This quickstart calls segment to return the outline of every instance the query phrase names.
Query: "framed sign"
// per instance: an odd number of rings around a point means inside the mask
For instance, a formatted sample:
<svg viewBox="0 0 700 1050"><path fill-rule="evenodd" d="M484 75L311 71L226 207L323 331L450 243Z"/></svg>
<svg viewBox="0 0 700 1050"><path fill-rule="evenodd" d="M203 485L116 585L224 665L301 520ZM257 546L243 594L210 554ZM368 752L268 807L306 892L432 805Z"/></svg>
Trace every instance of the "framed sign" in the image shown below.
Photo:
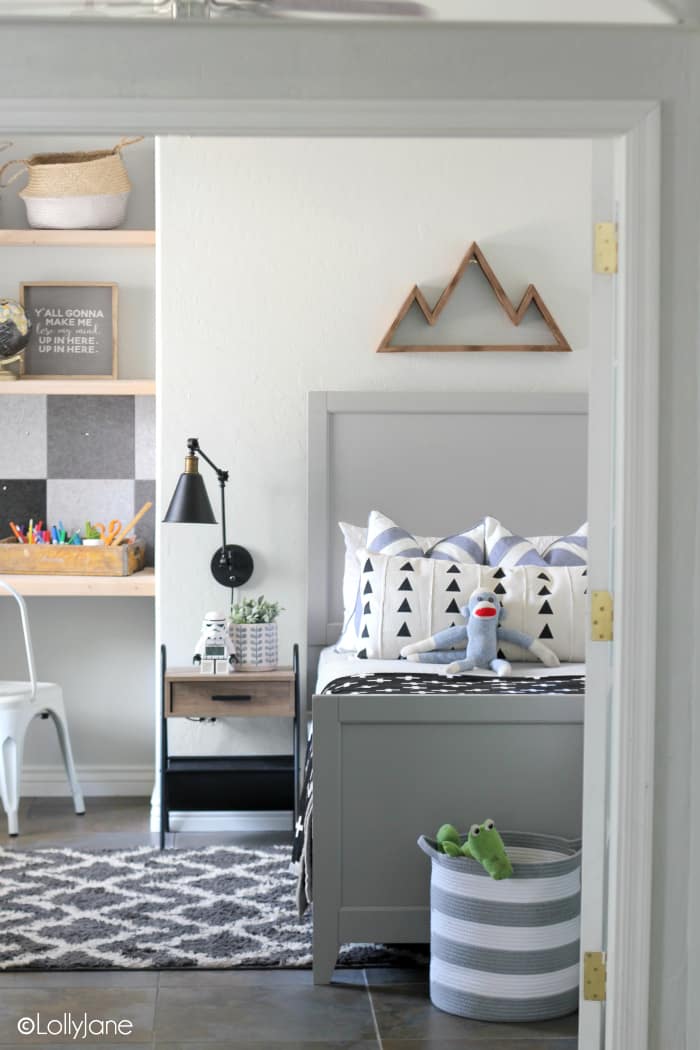
<svg viewBox="0 0 700 1050"><path fill-rule="evenodd" d="M21 302L31 323L30 339L21 361L21 374L25 379L66 377L90 379L117 378L118 286L112 283L48 282L31 282L20 285Z"/></svg>

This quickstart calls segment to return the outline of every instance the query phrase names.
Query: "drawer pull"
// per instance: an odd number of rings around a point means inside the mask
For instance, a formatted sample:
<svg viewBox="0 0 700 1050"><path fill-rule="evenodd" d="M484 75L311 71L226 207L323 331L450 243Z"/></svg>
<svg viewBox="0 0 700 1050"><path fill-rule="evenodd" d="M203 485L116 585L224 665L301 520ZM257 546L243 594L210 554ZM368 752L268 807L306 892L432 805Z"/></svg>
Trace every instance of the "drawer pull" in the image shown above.
<svg viewBox="0 0 700 1050"><path fill-rule="evenodd" d="M252 696L244 694L229 694L225 695L212 695L210 699L214 702L248 702L252 700Z"/></svg>

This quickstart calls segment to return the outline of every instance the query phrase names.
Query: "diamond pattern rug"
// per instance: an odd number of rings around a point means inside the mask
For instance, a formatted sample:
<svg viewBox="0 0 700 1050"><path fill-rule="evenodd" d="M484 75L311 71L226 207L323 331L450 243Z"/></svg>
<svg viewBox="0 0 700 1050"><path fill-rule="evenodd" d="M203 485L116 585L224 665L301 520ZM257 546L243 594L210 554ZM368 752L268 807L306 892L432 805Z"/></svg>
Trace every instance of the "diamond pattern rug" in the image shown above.
<svg viewBox="0 0 700 1050"><path fill-rule="evenodd" d="M63 848L46 848L24 851L0 849L0 970L228 968L310 968L312 920L297 918L296 877L290 870L290 847L251 848L215 846L197 850L157 850L147 847L118 851L93 851ZM372 945L350 945L342 951L338 965L354 966L416 963L415 952Z"/></svg>

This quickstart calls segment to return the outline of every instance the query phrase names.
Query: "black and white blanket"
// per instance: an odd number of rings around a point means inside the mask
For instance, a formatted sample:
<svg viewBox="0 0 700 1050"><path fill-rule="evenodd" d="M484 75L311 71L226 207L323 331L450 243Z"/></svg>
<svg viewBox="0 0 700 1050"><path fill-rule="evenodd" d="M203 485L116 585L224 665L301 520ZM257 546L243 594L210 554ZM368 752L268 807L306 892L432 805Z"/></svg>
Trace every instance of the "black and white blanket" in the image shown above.
<svg viewBox="0 0 700 1050"><path fill-rule="evenodd" d="M333 680L323 689L323 694L340 695L387 694L391 695L432 694L457 694L484 695L507 694L583 694L585 690L585 676L554 675L537 677L515 676L502 678L484 675L461 675L448 678L444 675L390 672L361 675L351 675Z"/></svg>
<svg viewBox="0 0 700 1050"><path fill-rule="evenodd" d="M545 675L538 677L513 676L505 678L483 675L462 675L448 678L439 674L387 672L345 676L333 680L326 685L321 695L416 695L420 694L453 695L514 695L561 694L580 695L585 692L585 675ZM310 733L307 749L298 818L294 837L292 863L298 876L297 901L300 916L304 914L312 899L312 852L311 848L313 811L313 738Z"/></svg>

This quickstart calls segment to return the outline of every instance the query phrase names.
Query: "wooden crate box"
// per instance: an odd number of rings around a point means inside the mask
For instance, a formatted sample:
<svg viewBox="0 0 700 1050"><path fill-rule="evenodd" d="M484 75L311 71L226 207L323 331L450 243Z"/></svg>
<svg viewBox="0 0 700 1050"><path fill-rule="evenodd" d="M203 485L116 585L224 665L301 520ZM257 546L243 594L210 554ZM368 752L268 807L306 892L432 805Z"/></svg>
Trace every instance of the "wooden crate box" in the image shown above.
<svg viewBox="0 0 700 1050"><path fill-rule="evenodd" d="M0 574L68 575L89 576L127 576L143 570L145 562L145 545L138 540L117 546L97 547L63 544L59 545L21 544L13 537L0 541Z"/></svg>

